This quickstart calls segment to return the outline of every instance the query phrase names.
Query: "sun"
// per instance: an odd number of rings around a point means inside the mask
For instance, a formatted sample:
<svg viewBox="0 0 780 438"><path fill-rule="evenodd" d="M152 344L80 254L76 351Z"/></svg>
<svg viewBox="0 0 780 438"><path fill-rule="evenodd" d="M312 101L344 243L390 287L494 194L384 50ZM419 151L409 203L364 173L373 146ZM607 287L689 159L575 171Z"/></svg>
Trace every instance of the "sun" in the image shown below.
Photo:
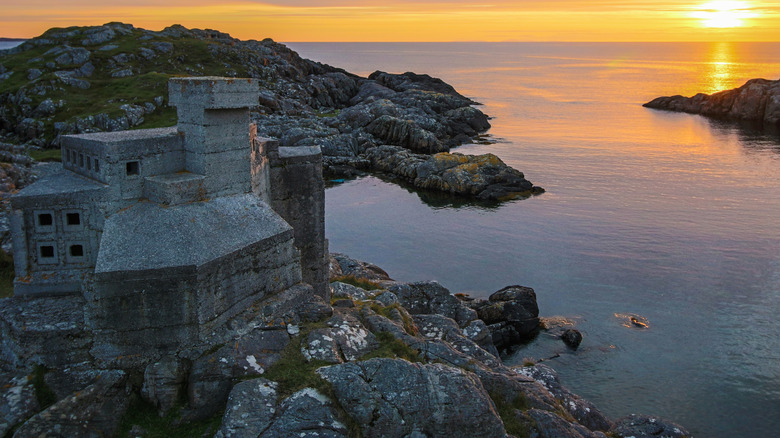
<svg viewBox="0 0 780 438"><path fill-rule="evenodd" d="M744 1L716 0L700 5L691 15L702 20L701 26L709 28L730 28L741 27L745 25L744 20L756 16L752 9L752 5Z"/></svg>

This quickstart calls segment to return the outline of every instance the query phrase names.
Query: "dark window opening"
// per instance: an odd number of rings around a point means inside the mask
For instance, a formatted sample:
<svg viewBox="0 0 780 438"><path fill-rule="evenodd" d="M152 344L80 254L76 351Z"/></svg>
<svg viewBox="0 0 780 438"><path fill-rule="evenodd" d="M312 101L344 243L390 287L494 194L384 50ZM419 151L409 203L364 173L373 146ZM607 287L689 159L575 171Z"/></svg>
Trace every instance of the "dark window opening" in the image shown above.
<svg viewBox="0 0 780 438"><path fill-rule="evenodd" d="M80 214L78 213L67 213L66 216L66 221L67 225L72 226L81 224L80 218Z"/></svg>
<svg viewBox="0 0 780 438"><path fill-rule="evenodd" d="M99 165L99 161L98 159L94 159L94 168L95 172L99 172L100 170Z"/></svg>
<svg viewBox="0 0 780 438"><path fill-rule="evenodd" d="M139 162L137 161L126 162L126 172L127 176L139 175L140 169Z"/></svg>
<svg viewBox="0 0 780 438"><path fill-rule="evenodd" d="M49 226L53 225L53 215L48 213L38 214L38 224L41 226Z"/></svg>
<svg viewBox="0 0 780 438"><path fill-rule="evenodd" d="M84 252L83 247L82 245L71 245L70 248L70 255L73 257L82 257L84 256Z"/></svg>
<svg viewBox="0 0 780 438"><path fill-rule="evenodd" d="M46 245L40 247L40 254L41 258L53 258L54 256L54 246L50 246Z"/></svg>
<svg viewBox="0 0 780 438"><path fill-rule="evenodd" d="M83 154L79 154L79 166L83 168L85 163L84 162L84 156Z"/></svg>
<svg viewBox="0 0 780 438"><path fill-rule="evenodd" d="M86 164L87 170L90 170L91 172L92 166L92 162L91 157L87 157L86 160Z"/></svg>

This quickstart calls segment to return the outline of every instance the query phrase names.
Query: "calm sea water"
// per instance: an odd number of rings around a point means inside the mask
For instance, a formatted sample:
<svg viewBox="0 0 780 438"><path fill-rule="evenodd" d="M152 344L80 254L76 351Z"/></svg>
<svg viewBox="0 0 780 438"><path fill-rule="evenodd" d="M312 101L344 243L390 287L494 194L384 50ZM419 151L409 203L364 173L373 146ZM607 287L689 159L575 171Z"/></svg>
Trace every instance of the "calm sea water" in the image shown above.
<svg viewBox="0 0 780 438"><path fill-rule="evenodd" d="M644 44L460 43L454 44L294 43L289 45L303 56L365 75L375 70L427 73L443 78L461 92L485 105L481 109L491 116L493 145L465 145L458 150L465 153L494 153L548 191L544 195L491 208L446 205L370 176L346 183L326 191L326 227L331 249L379 264L400 281L436 279L451 290L483 297L508 284L523 284L536 289L542 315L569 317L586 336L576 354L542 336L507 361L518 364L526 357L561 356L548 362L559 371L564 383L614 417L635 413L658 414L686 425L697 437L775 436L780 428L780 215L780 138L760 131L712 121L697 116L648 110L640 105L660 95L706 93L736 87L753 77L780 78L780 44ZM647 318L649 329L626 328L617 315L634 314Z"/></svg>

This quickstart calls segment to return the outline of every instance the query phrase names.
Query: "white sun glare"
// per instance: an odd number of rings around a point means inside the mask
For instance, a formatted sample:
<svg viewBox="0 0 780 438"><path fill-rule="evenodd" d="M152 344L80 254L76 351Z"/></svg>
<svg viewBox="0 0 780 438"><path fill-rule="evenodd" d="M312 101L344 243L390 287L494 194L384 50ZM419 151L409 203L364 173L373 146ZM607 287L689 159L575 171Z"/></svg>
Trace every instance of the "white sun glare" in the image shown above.
<svg viewBox="0 0 780 438"><path fill-rule="evenodd" d="M758 15L752 9L752 5L747 1L716 0L698 6L696 11L692 12L692 16L702 20L702 26L710 28L731 28L744 26L744 20Z"/></svg>

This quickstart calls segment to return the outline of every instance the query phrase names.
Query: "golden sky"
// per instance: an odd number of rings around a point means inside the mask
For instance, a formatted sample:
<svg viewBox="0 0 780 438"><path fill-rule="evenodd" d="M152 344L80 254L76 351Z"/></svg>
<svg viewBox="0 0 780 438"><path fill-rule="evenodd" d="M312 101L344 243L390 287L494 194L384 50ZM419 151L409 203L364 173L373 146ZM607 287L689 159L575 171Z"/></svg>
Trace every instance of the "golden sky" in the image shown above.
<svg viewBox="0 0 780 438"><path fill-rule="evenodd" d="M241 39L260 39L268 37L284 42L317 41L780 41L780 1L702 1L642 0L630 1L596 0L591 1L545 0L512 1L496 0L487 2L443 0L320 0L261 1L243 0L185 0L163 1L141 0L2 0L0 19L0 37L34 37L52 27L65 27L75 25L98 25L111 21L121 21L152 30L158 30L175 23L190 27L218 29Z"/></svg>

